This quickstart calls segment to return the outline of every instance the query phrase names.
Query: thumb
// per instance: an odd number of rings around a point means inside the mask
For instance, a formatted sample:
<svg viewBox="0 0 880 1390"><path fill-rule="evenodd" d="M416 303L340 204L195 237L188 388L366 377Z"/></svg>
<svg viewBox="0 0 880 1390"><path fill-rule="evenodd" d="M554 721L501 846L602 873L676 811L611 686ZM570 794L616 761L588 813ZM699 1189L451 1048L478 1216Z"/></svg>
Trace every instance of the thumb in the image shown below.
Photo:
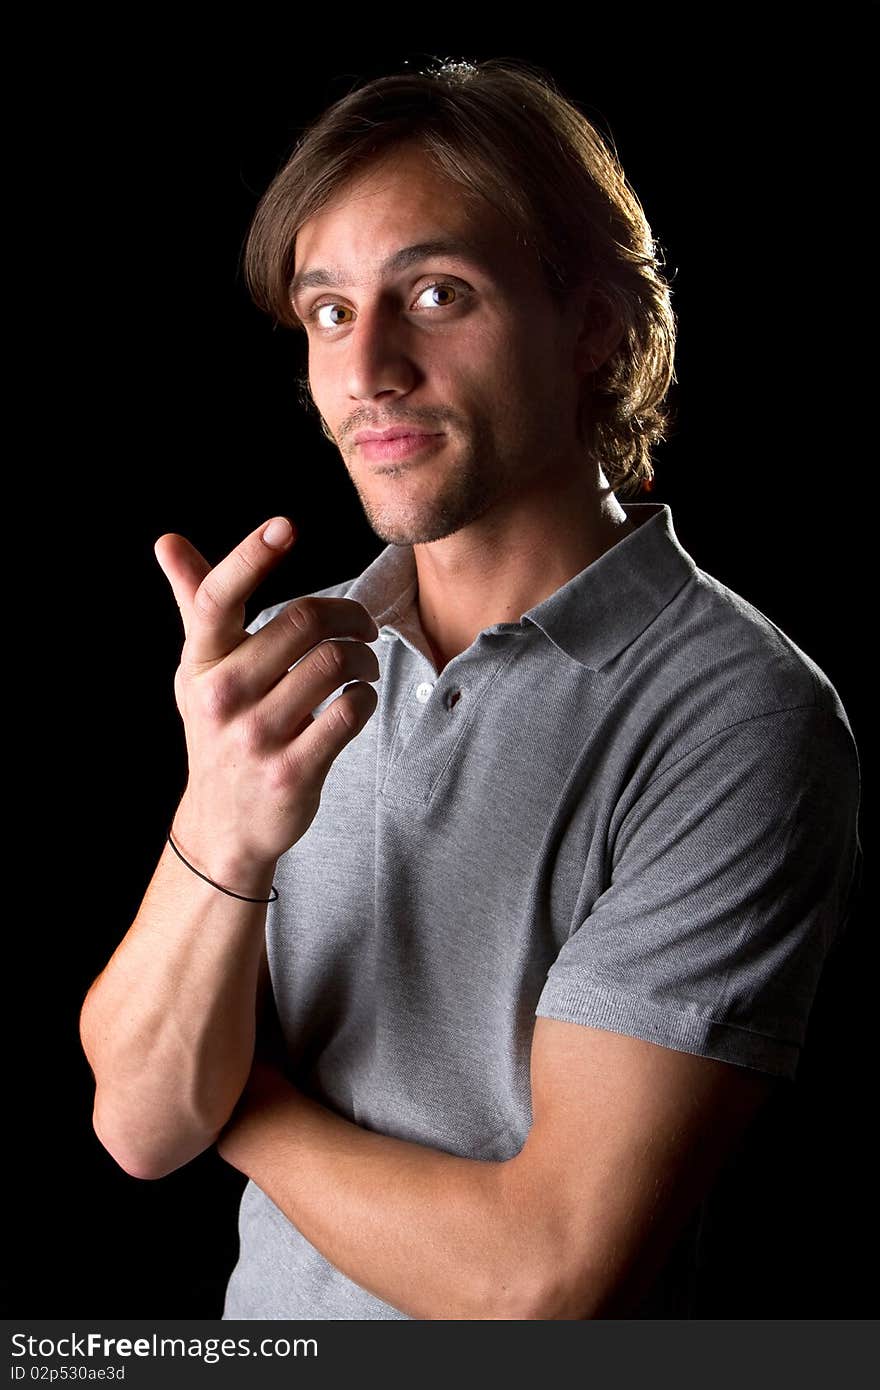
<svg viewBox="0 0 880 1390"><path fill-rule="evenodd" d="M181 614L185 637L188 636L190 614L195 594L211 567L202 554L184 537L176 533L165 533L157 539L154 545L154 552L158 563L170 585Z"/></svg>

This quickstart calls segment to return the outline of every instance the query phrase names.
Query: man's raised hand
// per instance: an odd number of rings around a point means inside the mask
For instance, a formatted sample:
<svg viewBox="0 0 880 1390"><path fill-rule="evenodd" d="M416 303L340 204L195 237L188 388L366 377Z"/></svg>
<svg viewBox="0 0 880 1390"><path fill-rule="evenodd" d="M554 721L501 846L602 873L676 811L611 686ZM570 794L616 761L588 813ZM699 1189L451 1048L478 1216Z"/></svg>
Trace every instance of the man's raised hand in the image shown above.
<svg viewBox="0 0 880 1390"><path fill-rule="evenodd" d="M303 835L317 813L322 785L337 754L360 732L379 703L370 681L379 679L378 659L366 644L378 638L377 626L364 607L353 600L309 597L294 600L253 635L244 631L245 602L290 548L296 535L285 517L261 525L214 567L182 536L170 532L158 538L154 551L180 609L185 639L174 683L177 703L184 725L189 763L188 783L174 820L174 839L206 873L237 875L234 884L265 885L277 859ZM314 719L311 711L342 685L356 681Z"/></svg>

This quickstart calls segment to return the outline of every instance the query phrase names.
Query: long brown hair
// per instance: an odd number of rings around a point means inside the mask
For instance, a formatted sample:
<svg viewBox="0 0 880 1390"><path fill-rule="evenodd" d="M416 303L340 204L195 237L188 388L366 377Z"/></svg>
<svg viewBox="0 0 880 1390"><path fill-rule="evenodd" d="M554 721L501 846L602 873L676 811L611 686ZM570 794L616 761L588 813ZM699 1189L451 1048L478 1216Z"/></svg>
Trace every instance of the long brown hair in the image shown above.
<svg viewBox="0 0 880 1390"><path fill-rule="evenodd" d="M550 294L560 307L573 290L584 283L623 329L617 348L585 381L577 425L586 452L599 462L612 489L626 496L650 489L654 473L649 450L667 435L671 416L663 403L673 380L676 325L669 285L660 270L664 263L639 200L628 184L618 159L585 115L563 95L548 72L515 58L476 62L447 60L428 70L383 76L356 87L308 126L259 202L244 247L244 277L255 304L287 328L302 328L290 299L297 231L351 178L392 147L417 141L443 174L462 187L468 197L483 197L507 218L521 244L538 257Z"/></svg>

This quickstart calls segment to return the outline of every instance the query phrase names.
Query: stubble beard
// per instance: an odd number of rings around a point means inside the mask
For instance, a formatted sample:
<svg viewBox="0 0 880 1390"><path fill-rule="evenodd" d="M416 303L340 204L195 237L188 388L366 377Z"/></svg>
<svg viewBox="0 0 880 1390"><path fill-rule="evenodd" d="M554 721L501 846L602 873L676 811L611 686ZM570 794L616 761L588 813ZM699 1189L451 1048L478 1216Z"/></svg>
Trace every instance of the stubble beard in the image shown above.
<svg viewBox="0 0 880 1390"><path fill-rule="evenodd" d="M400 500L379 502L357 478L351 469L347 469L371 529L385 543L397 545L425 544L451 535L482 517L508 490L506 471L499 463L493 441L484 433L473 440L464 456L459 458L453 470L444 467L445 479L443 486L413 502L405 498L407 465L388 471L393 491L396 475L400 476ZM420 472L432 469L432 458L414 465Z"/></svg>

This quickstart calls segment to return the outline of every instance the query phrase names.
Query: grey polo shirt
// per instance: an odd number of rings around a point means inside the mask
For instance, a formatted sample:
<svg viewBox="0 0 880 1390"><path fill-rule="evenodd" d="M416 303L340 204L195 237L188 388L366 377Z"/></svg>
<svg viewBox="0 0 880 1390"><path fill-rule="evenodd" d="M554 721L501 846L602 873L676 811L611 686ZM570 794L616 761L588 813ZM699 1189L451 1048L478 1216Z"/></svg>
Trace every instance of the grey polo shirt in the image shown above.
<svg viewBox="0 0 880 1390"><path fill-rule="evenodd" d="M489 626L438 675L418 618L413 548L387 546L360 577L319 592L359 600L378 622L379 708L331 766L315 821L276 867L279 898L267 911L268 961L291 1079L305 1091L360 1126L459 1155L501 1162L519 1152L531 1125L529 1059L535 1015L588 1024L787 1078L794 1077L823 961L843 928L858 863L859 763L850 725L837 693L823 671L761 612L697 566L680 544L666 503L629 503L623 509L638 528L517 621ZM225 1318L393 1319L407 1316L359 1287L327 1262L251 1181L240 1212L240 1256L227 1290ZM286 605L261 612L248 629L254 632Z"/></svg>

